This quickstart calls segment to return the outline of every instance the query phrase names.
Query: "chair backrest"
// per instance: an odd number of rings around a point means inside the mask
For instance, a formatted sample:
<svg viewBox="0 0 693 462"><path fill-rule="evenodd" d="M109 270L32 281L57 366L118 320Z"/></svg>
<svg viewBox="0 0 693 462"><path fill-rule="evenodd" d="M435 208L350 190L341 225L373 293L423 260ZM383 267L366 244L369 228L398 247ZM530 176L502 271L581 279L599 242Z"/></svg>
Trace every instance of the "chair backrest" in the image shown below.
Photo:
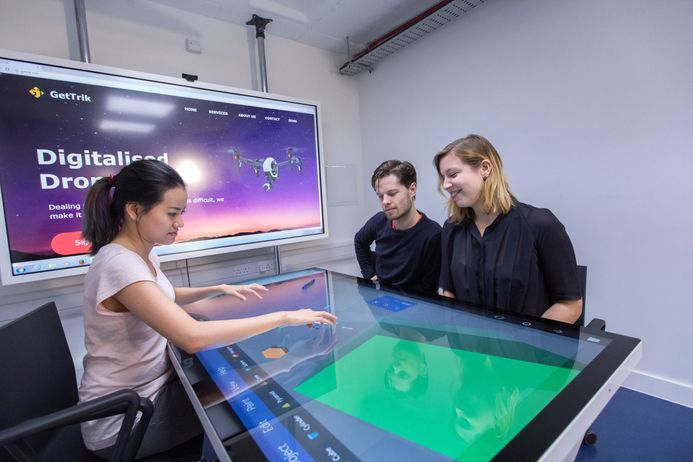
<svg viewBox="0 0 693 462"><path fill-rule="evenodd" d="M577 268L578 276L583 304L583 307L581 315L576 324L580 326L585 326L585 318L586 296L586 289L587 271L587 267L582 265L578 265Z"/></svg>
<svg viewBox="0 0 693 462"><path fill-rule="evenodd" d="M36 417L60 410L77 403L78 397L75 369L55 303L50 302L5 325L0 328L0 358L2 358L2 368L0 372L0 391L2 398L2 412L0 412L0 429L6 428L30 418ZM47 439L48 435L32 438L31 445L38 448L43 447L43 439Z"/></svg>

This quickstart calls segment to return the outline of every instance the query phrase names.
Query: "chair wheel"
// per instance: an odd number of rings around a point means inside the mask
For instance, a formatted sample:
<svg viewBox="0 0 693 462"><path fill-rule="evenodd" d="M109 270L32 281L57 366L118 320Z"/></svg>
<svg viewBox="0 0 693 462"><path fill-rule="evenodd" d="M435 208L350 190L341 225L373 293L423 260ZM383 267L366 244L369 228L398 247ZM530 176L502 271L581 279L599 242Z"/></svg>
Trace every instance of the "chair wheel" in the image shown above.
<svg viewBox="0 0 693 462"><path fill-rule="evenodd" d="M582 443L582 444L592 446L590 445L594 445L597 441L597 434L591 431L592 430L587 430L583 438Z"/></svg>

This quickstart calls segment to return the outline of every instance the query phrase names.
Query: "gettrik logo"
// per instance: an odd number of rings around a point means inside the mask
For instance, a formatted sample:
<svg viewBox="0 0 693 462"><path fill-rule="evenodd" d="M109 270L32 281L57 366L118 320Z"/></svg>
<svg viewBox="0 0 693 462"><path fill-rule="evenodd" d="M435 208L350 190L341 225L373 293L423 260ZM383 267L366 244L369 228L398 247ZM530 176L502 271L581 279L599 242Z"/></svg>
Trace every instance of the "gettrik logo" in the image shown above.
<svg viewBox="0 0 693 462"><path fill-rule="evenodd" d="M60 92L53 90L49 94L51 98L65 100L78 101L83 102L87 102L91 103L92 101L90 95L84 94L70 93L64 92Z"/></svg>
<svg viewBox="0 0 693 462"><path fill-rule="evenodd" d="M29 89L29 93L37 99L41 97L44 93L42 90L35 86L30 91Z"/></svg>

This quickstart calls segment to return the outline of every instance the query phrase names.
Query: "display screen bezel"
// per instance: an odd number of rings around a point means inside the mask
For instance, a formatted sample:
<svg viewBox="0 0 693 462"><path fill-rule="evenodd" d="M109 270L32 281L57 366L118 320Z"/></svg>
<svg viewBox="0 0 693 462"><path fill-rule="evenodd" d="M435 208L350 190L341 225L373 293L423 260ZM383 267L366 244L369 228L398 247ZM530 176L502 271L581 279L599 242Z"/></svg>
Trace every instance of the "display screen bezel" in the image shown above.
<svg viewBox="0 0 693 462"><path fill-rule="evenodd" d="M146 88L148 92L165 94L173 98L184 94L186 98L197 98L202 102L219 101L225 103L234 102L268 110L279 110L304 112L314 119L314 144L315 158L312 172L316 179L314 188L318 197L313 214L319 220L319 224L304 228L279 227L263 233L239 235L225 238L216 238L157 247L156 251L162 262L194 258L258 248L322 239L328 237L328 229L325 193L325 171L321 129L321 110L318 102L301 98L295 98L200 82L190 82L180 79L110 67L0 50L0 72L16 75L32 74L64 82L77 82L129 90ZM11 234L6 218L7 207L3 205L16 194L4 194L0 183L0 276L3 285L44 280L86 273L92 258L85 252L40 260L43 264L32 265L31 259L24 262L12 261L10 244ZM249 158L239 164L239 169L255 177L252 154L247 154ZM282 170L296 167L281 157L287 153L271 154L276 156ZM263 194L263 178L258 178L258 194ZM260 176L264 173L260 167Z"/></svg>

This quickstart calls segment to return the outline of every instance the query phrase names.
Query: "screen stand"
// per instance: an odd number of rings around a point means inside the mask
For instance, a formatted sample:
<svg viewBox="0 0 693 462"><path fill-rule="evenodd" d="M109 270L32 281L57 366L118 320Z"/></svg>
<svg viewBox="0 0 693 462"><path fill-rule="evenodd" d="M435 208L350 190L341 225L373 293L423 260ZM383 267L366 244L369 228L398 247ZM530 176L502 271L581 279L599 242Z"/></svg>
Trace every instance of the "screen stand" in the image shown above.
<svg viewBox="0 0 693 462"><path fill-rule="evenodd" d="M280 247L277 245L273 247L274 249L275 267L276 273L277 275L281 274L281 262Z"/></svg>

